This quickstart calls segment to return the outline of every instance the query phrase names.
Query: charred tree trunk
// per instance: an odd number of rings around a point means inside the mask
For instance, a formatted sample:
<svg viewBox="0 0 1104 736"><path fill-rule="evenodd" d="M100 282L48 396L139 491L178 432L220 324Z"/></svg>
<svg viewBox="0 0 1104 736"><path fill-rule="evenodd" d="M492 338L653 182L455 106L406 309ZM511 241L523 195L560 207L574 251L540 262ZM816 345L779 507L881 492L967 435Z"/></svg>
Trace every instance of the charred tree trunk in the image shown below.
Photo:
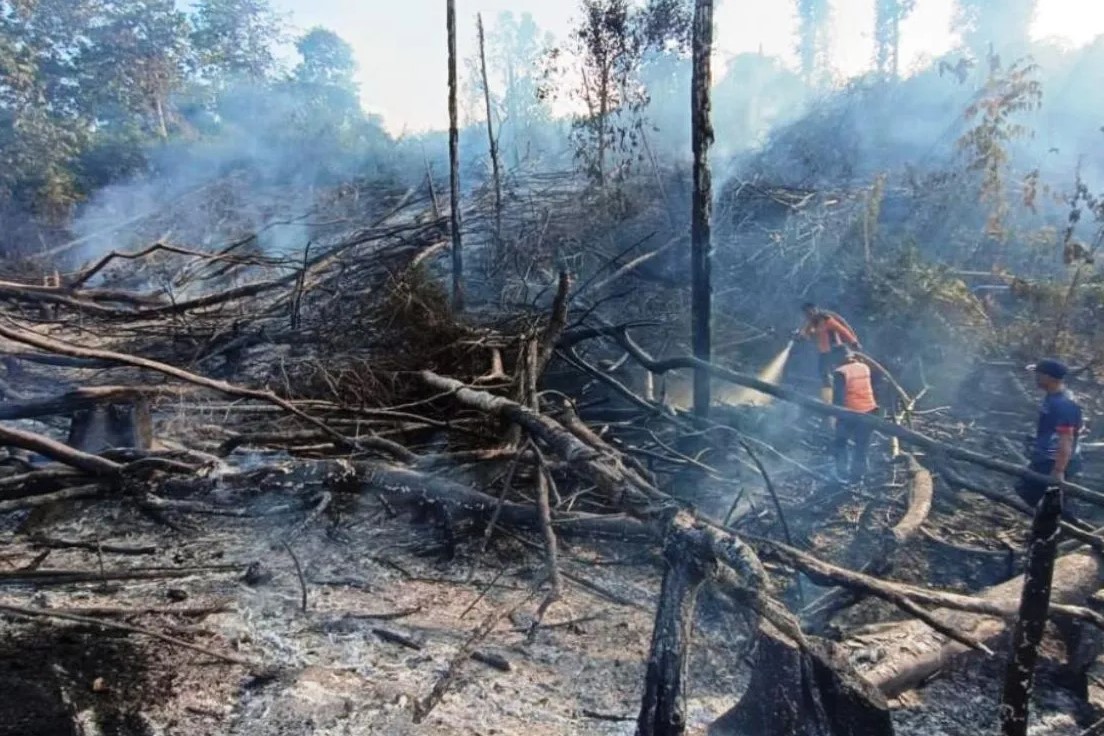
<svg viewBox="0 0 1104 736"><path fill-rule="evenodd" d="M843 655L832 649L830 643L811 640L806 650L779 633L774 627L764 623L761 627L750 684L741 701L709 727L708 736L893 736L893 726L887 704L878 692L850 671Z"/></svg>
<svg viewBox="0 0 1104 736"><path fill-rule="evenodd" d="M502 192L498 145L494 134L492 110L486 62L484 28L481 14L477 14L477 19L482 83L484 92L487 121L487 127L494 188L495 230L496 258L501 259L502 255L501 225L502 219Z"/></svg>
<svg viewBox="0 0 1104 736"><path fill-rule="evenodd" d="M457 75L456 26L455 0L446 0L447 4L446 14L448 42L448 101L449 123L450 189L450 223L452 250L452 306L455 311L462 311L464 306L463 279L463 259L461 237L460 205L459 201L460 191L458 148Z"/></svg>
<svg viewBox="0 0 1104 736"><path fill-rule="evenodd" d="M1055 563L1056 547L1061 510L1061 491L1057 488L1050 488L1040 504L1033 523L1027 556L1024 586L1021 598L1019 618L1014 631L1011 656L1007 669L1000 715L1003 736L1026 736L1030 698L1033 687L1035 665L1047 618Z"/></svg>
<svg viewBox="0 0 1104 736"><path fill-rule="evenodd" d="M692 343L695 357L703 361L711 361L711 210L712 206L711 175L708 156L713 137L710 94L712 80L711 69L711 57L713 42L713 0L696 0L693 30L692 121L693 174L694 186L692 205L691 261L692 275ZM705 370L696 370L694 381L694 411L699 416L707 416L711 402L711 375Z"/></svg>
<svg viewBox="0 0 1104 736"><path fill-rule="evenodd" d="M685 696L686 687L685 678L697 592L708 575L709 543L699 532L672 536L665 547L664 555L667 563L656 613L641 710L638 718L637 736L681 736L686 730Z"/></svg>

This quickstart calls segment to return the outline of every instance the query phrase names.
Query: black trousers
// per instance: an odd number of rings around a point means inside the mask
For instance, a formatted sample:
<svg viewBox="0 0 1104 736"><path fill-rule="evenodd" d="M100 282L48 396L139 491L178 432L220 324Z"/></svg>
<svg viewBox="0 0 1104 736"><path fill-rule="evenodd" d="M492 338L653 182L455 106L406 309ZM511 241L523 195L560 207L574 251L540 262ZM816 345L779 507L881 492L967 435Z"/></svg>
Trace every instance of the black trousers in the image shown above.
<svg viewBox="0 0 1104 736"><path fill-rule="evenodd" d="M1029 505L1034 508L1044 496L1049 484L1026 479L1021 479L1016 488L1017 494ZM1048 476L1054 472L1055 460L1034 460L1029 465L1029 470ZM1077 475L1082 465L1076 455L1069 463L1066 469L1066 477L1071 479Z"/></svg>
<svg viewBox="0 0 1104 736"><path fill-rule="evenodd" d="M848 477L853 482L860 482L864 477L867 470L867 456L873 433L873 428L848 417L837 418L833 449L837 472L840 477ZM848 476L848 463L850 459L850 467Z"/></svg>
<svg viewBox="0 0 1104 736"><path fill-rule="evenodd" d="M831 387L833 382L832 373L834 369L834 362L831 352L826 353L818 353L817 368L818 377L824 387Z"/></svg>

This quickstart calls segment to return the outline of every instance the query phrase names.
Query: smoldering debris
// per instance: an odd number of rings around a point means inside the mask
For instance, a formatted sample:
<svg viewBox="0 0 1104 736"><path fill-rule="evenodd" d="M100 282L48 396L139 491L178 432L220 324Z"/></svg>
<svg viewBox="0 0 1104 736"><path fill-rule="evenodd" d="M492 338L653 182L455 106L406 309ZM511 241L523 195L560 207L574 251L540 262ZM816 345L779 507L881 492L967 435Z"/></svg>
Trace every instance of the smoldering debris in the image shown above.
<svg viewBox="0 0 1104 736"><path fill-rule="evenodd" d="M764 630L783 643L795 667L816 666L821 703L847 692L847 705L869 722L894 722L898 733L923 732L915 712L871 685L885 653L920 639L949 652L980 701L991 682L981 673L1004 653L999 633L1015 609L982 596L997 557L1013 581L1027 516L997 486L1026 472L1002 459L1001 412L1030 412L1014 373L996 366L985 381L1001 398L975 391L952 409L931 402L927 381L906 381L886 404L890 418L868 420L899 446L880 442L866 487L839 487L826 469L826 417L841 415L800 381L806 349L733 317L719 322L720 345L734 346L705 369L736 398L705 420L679 407L675 375L701 366L685 355L677 319L681 292L625 265L649 239L571 253L569 216L589 194L570 178L548 176L529 182L542 207L504 213L502 225L518 251L504 261L494 246L490 193L466 204L471 278L467 313L453 313L445 290L448 232L424 189L377 190L378 197L330 200L339 216L295 258L242 250L248 225L232 220L204 246L169 243L106 255L48 284L3 282L7 373L3 411L25 423L0 427L3 441L40 457L0 471L0 507L22 530L7 540L13 570L0 576L8 595L0 610L24 636L126 637L160 684L155 692L102 690L153 727L184 723L195 733L261 733L274 722L304 734L326 728L395 733L413 730L415 712L439 729L544 727L551 733L624 732L636 709L683 660L647 670L652 654L697 617L685 707L692 728L703 730L738 702L749 677L744 662ZM147 401L152 421L148 446L90 452L61 443L73 407L128 405ZM1050 614L1079 632L1102 621L1084 600L1094 575L1065 579ZM1100 497L1090 485L1070 484L1078 515L1094 526ZM821 224L822 210L797 208L780 227ZM1067 670L1076 678L1092 667L1094 645L1085 642ZM794 685L780 666L754 685L784 691ZM1062 533L1091 545L1104 544L1093 530L1071 522ZM1063 637L1048 638L1044 657L1059 667ZM739 270L744 256L732 253L718 268ZM554 270L553 251L581 271ZM969 489L990 487L1007 509ZM153 555L125 555L118 550L153 547ZM186 668L186 687L167 673ZM601 305L616 297L617 320Z"/></svg>

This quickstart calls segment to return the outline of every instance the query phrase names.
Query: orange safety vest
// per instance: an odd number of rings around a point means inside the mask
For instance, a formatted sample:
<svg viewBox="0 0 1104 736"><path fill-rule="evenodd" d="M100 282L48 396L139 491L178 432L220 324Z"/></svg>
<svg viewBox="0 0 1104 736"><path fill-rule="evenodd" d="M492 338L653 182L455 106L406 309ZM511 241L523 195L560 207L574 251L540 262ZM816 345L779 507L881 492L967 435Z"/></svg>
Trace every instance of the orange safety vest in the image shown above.
<svg viewBox="0 0 1104 736"><path fill-rule="evenodd" d="M873 389L870 369L866 364L859 362L851 362L836 368L837 372L843 375L845 384L844 407L850 410L861 413L868 413L878 409Z"/></svg>

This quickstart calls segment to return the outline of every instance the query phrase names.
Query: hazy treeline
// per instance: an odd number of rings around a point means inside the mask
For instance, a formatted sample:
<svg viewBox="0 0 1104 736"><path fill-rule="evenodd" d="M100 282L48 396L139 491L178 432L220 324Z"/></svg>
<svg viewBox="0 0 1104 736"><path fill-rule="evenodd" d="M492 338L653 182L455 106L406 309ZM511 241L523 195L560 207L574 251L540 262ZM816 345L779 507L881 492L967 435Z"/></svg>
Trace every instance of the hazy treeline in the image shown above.
<svg viewBox="0 0 1104 736"><path fill-rule="evenodd" d="M229 172L244 168L268 184L324 185L356 178L418 179L426 169L444 173L444 134L390 137L379 119L365 113L354 78L358 70L351 47L334 32L319 27L297 35L267 0L203 0L187 6L172 0L0 0L0 248L7 252L33 250L113 217L124 218ZM970 228L1013 215L1007 202L1040 191L1034 201L1049 203L1052 226L1078 175L1095 191L1101 189L1100 128L1104 115L1092 74L1104 63L1103 43L1070 52L1028 40L1036 0L958 0L955 21L962 47L908 75L900 62L901 27L924 0L874 0L874 52L867 75L843 84L830 73L829 51L832 5L828 0L794 0L796 68L764 54L738 54L716 70L713 106L718 171L794 187L866 187L888 175L887 192L908 186L927 191L926 177L954 172L977 196L954 198ZM692 0L578 0L574 26L566 38L551 38L526 14L503 13L485 20L492 117L507 178L520 171L575 169L600 188L686 164L689 154L689 24ZM461 136L465 187L480 186L489 174L481 76L475 56L465 61L467 125Z"/></svg>

